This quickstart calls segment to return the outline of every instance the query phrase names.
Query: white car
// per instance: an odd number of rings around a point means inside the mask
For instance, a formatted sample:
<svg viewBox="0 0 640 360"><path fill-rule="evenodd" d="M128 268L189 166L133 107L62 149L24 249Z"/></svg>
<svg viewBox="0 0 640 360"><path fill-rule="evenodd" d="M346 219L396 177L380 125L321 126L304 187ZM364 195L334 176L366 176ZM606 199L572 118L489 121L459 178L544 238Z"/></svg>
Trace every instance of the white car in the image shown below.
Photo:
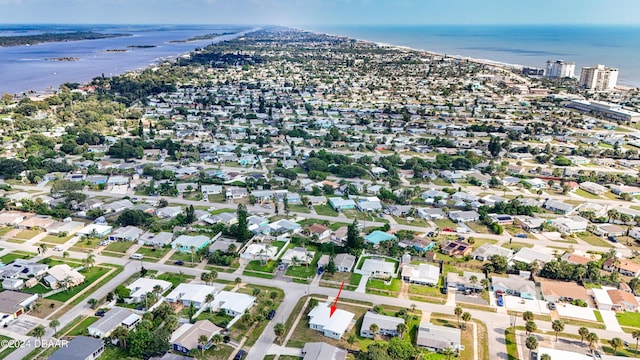
<svg viewBox="0 0 640 360"><path fill-rule="evenodd" d="M56 246L52 249L55 251L63 251L63 248L60 246Z"/></svg>

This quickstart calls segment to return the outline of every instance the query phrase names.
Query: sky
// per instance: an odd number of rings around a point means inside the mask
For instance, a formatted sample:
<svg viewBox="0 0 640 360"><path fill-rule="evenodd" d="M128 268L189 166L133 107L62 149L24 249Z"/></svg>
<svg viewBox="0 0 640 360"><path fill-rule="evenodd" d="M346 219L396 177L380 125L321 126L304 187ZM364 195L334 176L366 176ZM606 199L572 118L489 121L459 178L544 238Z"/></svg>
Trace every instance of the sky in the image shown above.
<svg viewBox="0 0 640 360"><path fill-rule="evenodd" d="M640 0L539 0L533 1L511 0L0 0L0 24L62 23L111 24L269 24L294 26L315 25L390 25L500 24L601 24L640 25Z"/></svg>

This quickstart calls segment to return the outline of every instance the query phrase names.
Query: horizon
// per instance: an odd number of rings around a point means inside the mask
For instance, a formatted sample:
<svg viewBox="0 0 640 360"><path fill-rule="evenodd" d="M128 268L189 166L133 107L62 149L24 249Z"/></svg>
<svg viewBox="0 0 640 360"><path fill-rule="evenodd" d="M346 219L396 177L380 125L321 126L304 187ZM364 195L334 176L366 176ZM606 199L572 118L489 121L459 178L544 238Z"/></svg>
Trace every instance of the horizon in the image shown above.
<svg viewBox="0 0 640 360"><path fill-rule="evenodd" d="M479 2L475 0L459 0L455 2L445 2L425 0L396 0L392 2L384 0L238 0L231 1L215 0L192 0L188 1L164 0L103 0L95 2L80 0L0 0L0 24L99 24L107 17L112 24L147 24L151 25L200 24L253 24L258 25L279 24L291 26L365 25L378 26L383 25L489 25L554 24L573 25L577 24L594 25L640 25L640 19L636 16L640 11L640 2L633 0L611 0L605 5L599 0L540 0L533 6L515 4L510 0L494 0L487 2Z"/></svg>

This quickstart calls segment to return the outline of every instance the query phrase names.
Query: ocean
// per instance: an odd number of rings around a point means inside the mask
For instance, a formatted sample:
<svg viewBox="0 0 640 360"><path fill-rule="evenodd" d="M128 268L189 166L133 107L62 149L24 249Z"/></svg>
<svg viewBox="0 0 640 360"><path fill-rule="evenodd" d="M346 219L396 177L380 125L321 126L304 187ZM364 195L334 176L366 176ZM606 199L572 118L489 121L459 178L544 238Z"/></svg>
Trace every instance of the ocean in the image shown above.
<svg viewBox="0 0 640 360"><path fill-rule="evenodd" d="M576 77L582 67L598 64L619 68L619 85L640 87L640 26L609 26L509 25L498 26L484 25L394 26L384 25L382 26L316 26L303 28L311 31L345 36L450 55L489 60L510 64L544 68L547 60L564 60L576 63Z"/></svg>
<svg viewBox="0 0 640 360"><path fill-rule="evenodd" d="M302 27L312 31L345 36L450 55L490 60L503 63L544 68L547 60L562 60L576 62L576 77L581 67L599 64L620 68L618 84L640 88L640 26L491 26L487 25L461 26L383 26L322 26ZM57 88L64 82L86 82L102 74L107 76L147 67L161 59L175 57L199 47L234 37L223 36L214 40L204 40L186 43L170 43L171 40L182 40L203 34L227 32L239 27L212 25L191 26L185 25L151 26L95 25L0 25L0 36L36 34L45 32L90 31L134 34L128 37L40 44L31 46L0 47L0 93L17 93ZM109 49L123 49L131 45L154 45L158 47L130 49L126 52L104 52ZM78 61L50 61L45 58L78 57Z"/></svg>
<svg viewBox="0 0 640 360"><path fill-rule="evenodd" d="M234 35L224 35L214 39L196 41L184 43L169 43L174 40L178 41L202 35L228 32L240 29L239 27L218 25L204 26L154 26L86 25L0 25L0 36L31 35L48 32L93 31L108 33L126 33L134 36L93 40L45 43L27 46L0 47L0 94L5 93L15 94L30 91L39 92L58 88L63 82L74 82L83 83L103 74L107 76L120 74L130 70L145 68L162 59L175 57L206 45L234 37ZM44 59L65 57L78 58L78 61L57 61ZM152 45L157 47L149 48L126 48L135 45ZM127 49L127 52L105 52L113 49Z"/></svg>

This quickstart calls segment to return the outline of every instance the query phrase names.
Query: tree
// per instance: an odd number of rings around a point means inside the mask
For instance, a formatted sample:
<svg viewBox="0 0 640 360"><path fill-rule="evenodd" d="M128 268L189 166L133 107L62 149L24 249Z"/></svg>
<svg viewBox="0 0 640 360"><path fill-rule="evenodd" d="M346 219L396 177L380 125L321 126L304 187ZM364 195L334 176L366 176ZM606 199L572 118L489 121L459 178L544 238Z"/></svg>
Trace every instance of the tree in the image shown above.
<svg viewBox="0 0 640 360"><path fill-rule="evenodd" d="M540 360L551 360L551 356L550 355L545 353L546 354L542 354L540 358Z"/></svg>
<svg viewBox="0 0 640 360"><path fill-rule="evenodd" d="M48 250L48 246L44 243L40 243L38 247L38 253L42 255L44 255Z"/></svg>
<svg viewBox="0 0 640 360"><path fill-rule="evenodd" d="M129 335L129 331L125 328L121 326L116 327L110 335L111 339L112 339L116 341L118 346L124 349L128 348L127 347L127 340Z"/></svg>
<svg viewBox="0 0 640 360"><path fill-rule="evenodd" d="M40 340L42 339L42 338L46 333L44 326L40 325L37 326L31 330L30 335L36 337Z"/></svg>
<svg viewBox="0 0 640 360"><path fill-rule="evenodd" d="M488 149L493 158L497 157L502 149L500 141L500 138L496 137L491 137L491 138L488 145Z"/></svg>
<svg viewBox="0 0 640 360"><path fill-rule="evenodd" d="M87 302L90 306L91 309L95 309L98 303L98 300L94 298L92 298L87 301Z"/></svg>
<svg viewBox="0 0 640 360"><path fill-rule="evenodd" d="M190 249L191 259L191 263L195 262L194 261L194 256L196 251L196 247L192 245L191 247L190 245L189 251Z"/></svg>
<svg viewBox="0 0 640 360"><path fill-rule="evenodd" d="M527 321L525 325L525 329L528 336L529 335L535 331L537 330L537 326L535 322L531 321Z"/></svg>
<svg viewBox="0 0 640 360"><path fill-rule="evenodd" d="M454 310L454 313L457 318L458 323L458 327L460 327L460 317L463 313L463 311L462 307L458 306L456 306Z"/></svg>
<svg viewBox="0 0 640 360"><path fill-rule="evenodd" d="M609 341L610 344L613 349L613 355L615 356L617 353L617 349L623 346L623 340L617 336Z"/></svg>
<svg viewBox="0 0 640 360"><path fill-rule="evenodd" d="M599 339L597 334L592 332L588 334L586 338L589 343L590 348L592 348L593 349L598 340Z"/></svg>
<svg viewBox="0 0 640 360"><path fill-rule="evenodd" d="M364 239L360 235L358 228L357 220L355 218L352 224L348 225L347 234L347 238L346 242L345 247L351 254L358 255L364 246Z"/></svg>
<svg viewBox="0 0 640 360"><path fill-rule="evenodd" d="M244 243L249 239L248 221L247 220L248 214L246 208L243 204L239 204L237 208L237 220L238 218L237 227L237 232L236 236L237 240Z"/></svg>
<svg viewBox="0 0 640 360"><path fill-rule="evenodd" d="M528 357L531 357L531 352L537 348L538 346L538 341L536 337L534 336L529 336L526 340L525 344L527 348L530 352L530 356Z"/></svg>
<svg viewBox="0 0 640 360"><path fill-rule="evenodd" d="M201 350L201 356L205 357L204 356L204 353L205 347L209 341L208 337L205 335L203 334L198 337L197 341Z"/></svg>
<svg viewBox="0 0 640 360"><path fill-rule="evenodd" d="M472 317L470 313L468 312L464 312L461 317L465 324L465 329L467 324L471 319Z"/></svg>
<svg viewBox="0 0 640 360"><path fill-rule="evenodd" d="M193 206L194 205L190 205L186 208L185 213L185 215L184 220L186 224L190 224L194 222L196 219L195 214L195 210Z"/></svg>
<svg viewBox="0 0 640 360"><path fill-rule="evenodd" d="M392 359L405 360L413 359L415 353L415 349L410 341L407 341L399 337L395 337L388 341L387 353Z"/></svg>
<svg viewBox="0 0 640 360"><path fill-rule="evenodd" d="M476 275L471 275L473 276L470 276L469 280L471 284L475 287L475 285L478 283L478 279Z"/></svg>
<svg viewBox="0 0 640 360"><path fill-rule="evenodd" d="M636 348L635 350L637 356L638 350L638 344L640 340L640 330L635 330L632 332L632 336L636 341Z"/></svg>
<svg viewBox="0 0 640 360"><path fill-rule="evenodd" d="M242 280L240 277L236 277L234 281L236 285L237 285L241 284Z"/></svg>
<svg viewBox="0 0 640 360"><path fill-rule="evenodd" d="M69 252L68 251L64 251L62 255L63 259L69 256Z"/></svg>
<svg viewBox="0 0 640 360"><path fill-rule="evenodd" d="M556 342L558 339L558 333L564 330L564 323L563 321L558 319L559 320L554 320L552 323L552 328L556 334Z"/></svg>
<svg viewBox="0 0 640 360"><path fill-rule="evenodd" d="M526 323L526 321L530 321L534 320L534 314L530 311L525 311L523 314L523 319Z"/></svg>
<svg viewBox="0 0 640 360"><path fill-rule="evenodd" d="M481 279L480 283L484 290L488 290L489 288L490 283L489 279L485 278L482 278L484 279Z"/></svg>
<svg viewBox="0 0 640 360"><path fill-rule="evenodd" d="M277 337L280 338L284 335L285 331L285 327L283 323L278 323L274 325L274 332Z"/></svg>
<svg viewBox="0 0 640 360"><path fill-rule="evenodd" d="M95 263L95 255L93 254L89 254L83 261L83 262L87 268L92 268Z"/></svg>
<svg viewBox="0 0 640 360"><path fill-rule="evenodd" d="M57 332L57 328L60 324L59 320L55 319L50 321L49 326L50 327L53 329L55 334Z"/></svg>
<svg viewBox="0 0 640 360"><path fill-rule="evenodd" d="M217 349L219 345L224 339L223 335L219 333L214 334L210 340L210 341L214 346Z"/></svg>
<svg viewBox="0 0 640 360"><path fill-rule="evenodd" d="M454 357L457 353L455 350L450 347L446 347L442 352L442 354L447 358L445 359L450 360L453 355Z"/></svg>
<svg viewBox="0 0 640 360"><path fill-rule="evenodd" d="M205 295L205 301L208 305L209 306L209 310L210 314L212 312L212 308L211 303L214 299L214 295L212 293Z"/></svg>
<svg viewBox="0 0 640 360"><path fill-rule="evenodd" d="M580 327L578 330L578 334L580 335L581 339L581 343L583 343L585 339L589 334L589 329L585 327Z"/></svg>
<svg viewBox="0 0 640 360"><path fill-rule="evenodd" d="M370 325L369 330L372 334L374 338L375 339L379 330L379 326L376 324L374 323Z"/></svg>

